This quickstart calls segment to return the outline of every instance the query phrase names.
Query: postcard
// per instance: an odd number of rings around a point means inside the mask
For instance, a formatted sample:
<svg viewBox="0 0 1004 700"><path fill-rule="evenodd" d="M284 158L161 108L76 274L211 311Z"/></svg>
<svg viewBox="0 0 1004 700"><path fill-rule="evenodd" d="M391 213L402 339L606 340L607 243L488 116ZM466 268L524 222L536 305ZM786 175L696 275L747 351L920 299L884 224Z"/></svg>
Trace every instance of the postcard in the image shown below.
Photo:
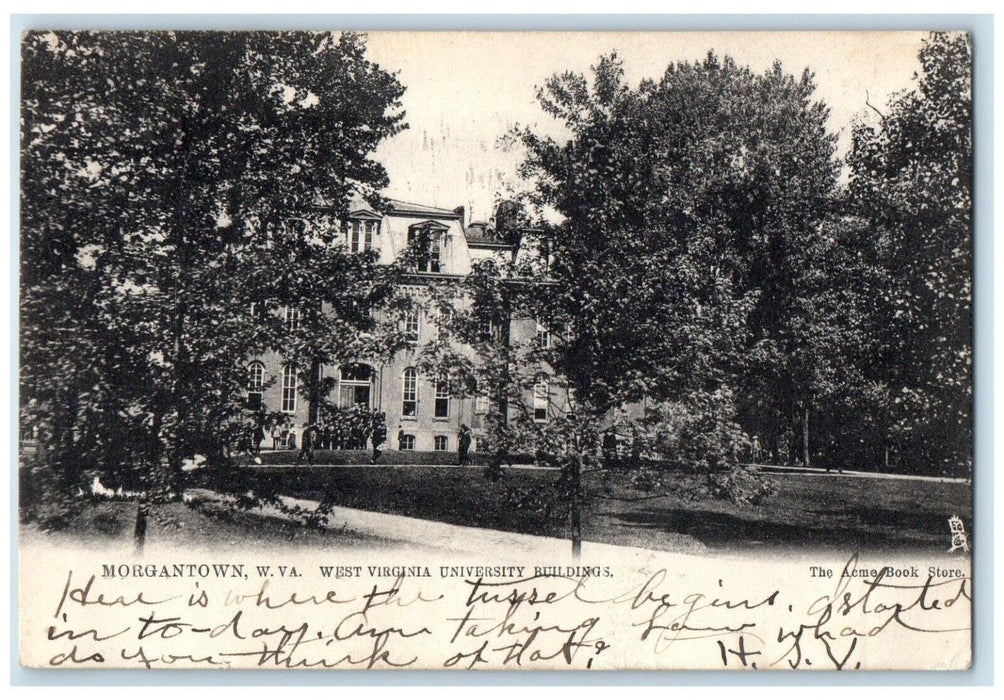
<svg viewBox="0 0 1004 700"><path fill-rule="evenodd" d="M575 32L67 31L38 28L20 36L19 660L24 667L55 669L799 670L962 670L972 663L972 342L972 38L964 32Z"/></svg>

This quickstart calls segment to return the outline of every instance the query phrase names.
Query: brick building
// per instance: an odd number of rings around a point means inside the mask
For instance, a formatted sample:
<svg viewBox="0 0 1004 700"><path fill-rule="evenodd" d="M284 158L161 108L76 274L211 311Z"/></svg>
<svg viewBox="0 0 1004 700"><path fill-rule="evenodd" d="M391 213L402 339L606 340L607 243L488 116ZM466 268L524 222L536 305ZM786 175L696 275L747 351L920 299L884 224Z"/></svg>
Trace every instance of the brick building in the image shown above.
<svg viewBox="0 0 1004 700"><path fill-rule="evenodd" d="M478 451L483 439L484 417L488 410L488 397L454 397L445 383L421 374L415 366L418 349L439 337L438 319L427 310L407 317L404 328L415 340L415 348L397 353L389 363L378 363L362 357L340 367L321 367L321 376L333 380L333 388L326 399L340 408L354 406L385 413L388 437L383 449L456 452L460 425L470 426L474 436L472 451ZM465 224L463 207L451 210L387 199L386 209L379 212L362 203L351 207L343 241L351 251L376 250L381 263L390 264L405 252L411 240L422 231L429 239L429 254L408 281L408 288L420 294L422 285L436 279L460 279L470 273L473 263L486 259L506 260L519 254L518 244L501 240L483 223ZM297 435L315 415L305 392L298 385L296 370L275 354L255 359L249 366L249 404L285 414ZM545 367L540 369L538 380L527 400L536 421L545 422L562 406L561 392L554 386ZM532 339L548 341L535 319L510 319L510 341L514 346ZM296 309L283 309L287 324L297 323Z"/></svg>

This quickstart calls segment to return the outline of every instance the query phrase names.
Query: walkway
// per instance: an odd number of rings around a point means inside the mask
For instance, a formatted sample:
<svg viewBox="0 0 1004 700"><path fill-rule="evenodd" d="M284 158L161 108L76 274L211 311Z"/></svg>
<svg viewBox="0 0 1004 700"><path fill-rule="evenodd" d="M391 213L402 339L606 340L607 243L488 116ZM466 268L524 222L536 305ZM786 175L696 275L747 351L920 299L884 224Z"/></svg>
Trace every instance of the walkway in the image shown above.
<svg viewBox="0 0 1004 700"><path fill-rule="evenodd" d="M924 481L942 483L970 483L970 479L964 478L932 476L876 472L869 472L854 470L827 470L819 468L797 466L793 467L772 465L751 465L758 467L767 473L815 476L878 479Z"/></svg>
<svg viewBox="0 0 1004 700"><path fill-rule="evenodd" d="M753 465L768 473L782 475L795 475L876 479L924 481L940 483L970 483L970 479L958 477L947 477L876 472L869 472L857 470L828 470L810 467L770 465ZM427 468L450 469L472 469L483 470L485 465L427 464L410 463L402 464L381 463L339 464L317 464L313 465L289 463L285 464L249 464L245 467L292 468L309 468L313 469L332 468L338 469L377 468ZM515 464L504 466L504 470L547 471L558 471L557 467L550 467L533 464Z"/></svg>
<svg viewBox="0 0 1004 700"><path fill-rule="evenodd" d="M346 531L391 542L389 549L401 549L416 554L451 555L464 558L477 557L498 562L567 562L589 565L612 563L630 563L641 566L666 553L640 548L583 541L581 557L578 562L572 562L570 540L471 527L337 506L324 527L329 530ZM288 506L314 510L319 504L312 500L281 497ZM190 489L185 495L211 500L219 496L215 492L203 489ZM267 517L286 519L285 515L270 506L251 510ZM695 546L689 546L680 552L695 555ZM694 542L697 548L704 550L704 546Z"/></svg>

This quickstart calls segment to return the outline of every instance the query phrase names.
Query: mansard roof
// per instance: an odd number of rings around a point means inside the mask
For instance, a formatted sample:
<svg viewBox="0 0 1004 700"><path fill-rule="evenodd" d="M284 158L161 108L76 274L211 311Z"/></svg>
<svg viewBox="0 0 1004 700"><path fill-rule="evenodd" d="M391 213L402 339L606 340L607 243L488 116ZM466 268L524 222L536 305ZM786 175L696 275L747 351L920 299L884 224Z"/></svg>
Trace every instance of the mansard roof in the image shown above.
<svg viewBox="0 0 1004 700"><path fill-rule="evenodd" d="M422 216L438 218L462 219L462 210L452 210L387 198L384 200L387 205L387 215L415 216Z"/></svg>
<svg viewBox="0 0 1004 700"><path fill-rule="evenodd" d="M463 206L453 210L390 198L384 198L382 210L376 210L361 197L354 197L349 205L349 218L377 219L387 216L416 219L420 221L407 226L409 229L425 227L446 228L442 221L457 222L468 247L486 250L511 250L518 247L518 243L506 239L500 232L493 229L486 222L473 222L465 224L464 217L465 211Z"/></svg>

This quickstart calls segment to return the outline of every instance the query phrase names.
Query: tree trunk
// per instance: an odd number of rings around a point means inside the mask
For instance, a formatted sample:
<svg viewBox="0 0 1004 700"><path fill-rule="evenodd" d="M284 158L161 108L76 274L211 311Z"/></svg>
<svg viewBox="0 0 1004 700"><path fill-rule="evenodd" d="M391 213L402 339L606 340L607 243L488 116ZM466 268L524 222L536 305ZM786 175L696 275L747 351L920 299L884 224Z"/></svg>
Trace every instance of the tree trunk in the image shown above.
<svg viewBox="0 0 1004 700"><path fill-rule="evenodd" d="M807 404L803 404L802 413L802 443L803 450L804 466L809 467L810 463L809 436L809 409Z"/></svg>
<svg viewBox="0 0 1004 700"><path fill-rule="evenodd" d="M495 437L496 443L493 447L493 456L488 467L484 473L486 478L490 481L495 482L501 479L503 475L502 464L512 458L508 451L508 401L508 391L512 382L508 372L509 364L511 320L508 303L506 302L504 319L501 324L499 341L503 350L504 367L502 380L494 393L498 408L500 427Z"/></svg>
<svg viewBox="0 0 1004 700"><path fill-rule="evenodd" d="M797 466L800 449L798 442L800 417L798 407L789 415L790 421L790 432L787 436L788 448L787 464L790 466Z"/></svg>
<svg viewBox="0 0 1004 700"><path fill-rule="evenodd" d="M187 118L181 127L182 139L181 149L185 152L177 187L174 217L174 240L177 254L175 270L176 294L172 334L172 354L173 362L169 401L170 413L168 419L157 430L158 437L163 443L165 461L167 489L180 499L181 495L181 445L182 431L187 424L187 409L183 396L189 360L184 334L187 317L187 291L189 259L188 242L187 238L189 189L187 179L192 138Z"/></svg>
<svg viewBox="0 0 1004 700"><path fill-rule="evenodd" d="M308 386L308 423L315 424L318 422L321 387L321 379L320 375L321 367L321 363L315 359L310 362L310 374L311 380Z"/></svg>
<svg viewBox="0 0 1004 700"><path fill-rule="evenodd" d="M571 466L571 526L572 554L574 559L578 560L581 556L582 536L581 513L581 457L576 453Z"/></svg>
<svg viewBox="0 0 1004 700"><path fill-rule="evenodd" d="M135 552L137 555L142 554L145 546L147 527L147 521L149 510L149 503L146 496L142 496L138 504L134 532L134 536Z"/></svg>

